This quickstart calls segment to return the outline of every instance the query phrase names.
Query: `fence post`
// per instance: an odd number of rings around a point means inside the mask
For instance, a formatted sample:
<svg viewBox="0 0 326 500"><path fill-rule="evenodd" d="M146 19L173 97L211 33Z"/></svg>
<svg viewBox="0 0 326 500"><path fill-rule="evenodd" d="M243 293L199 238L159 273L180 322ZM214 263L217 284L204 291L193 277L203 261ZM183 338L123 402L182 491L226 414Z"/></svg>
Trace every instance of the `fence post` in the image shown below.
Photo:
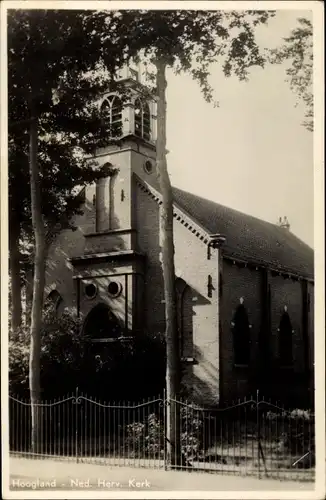
<svg viewBox="0 0 326 500"><path fill-rule="evenodd" d="M167 407L166 394L166 390L164 387L163 394L163 436L164 442L163 440L164 453L163 457L164 465L164 470L167 470L166 447L167 445L166 439L167 435L166 423L167 419L166 417Z"/></svg>
<svg viewBox="0 0 326 500"><path fill-rule="evenodd" d="M256 398L256 414L257 434L257 445L258 443L257 450L257 457L258 473L258 477L260 480L260 425L259 406L259 389L257 389Z"/></svg>
<svg viewBox="0 0 326 500"><path fill-rule="evenodd" d="M76 463L78 463L78 414L77 410L78 406L78 387L76 388L76 392L75 399L76 397L75 406L75 445L75 449Z"/></svg>

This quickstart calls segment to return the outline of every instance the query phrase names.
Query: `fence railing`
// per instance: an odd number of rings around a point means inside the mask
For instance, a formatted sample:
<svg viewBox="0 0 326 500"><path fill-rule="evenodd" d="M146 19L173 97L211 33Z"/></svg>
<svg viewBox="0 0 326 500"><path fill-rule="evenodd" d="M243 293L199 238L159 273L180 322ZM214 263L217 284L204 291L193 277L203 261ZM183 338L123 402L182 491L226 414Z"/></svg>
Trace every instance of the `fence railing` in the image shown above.
<svg viewBox="0 0 326 500"><path fill-rule="evenodd" d="M165 469L171 465L167 455L167 410L169 406L179 413L181 458L176 467L181 469L266 477L276 477L280 479L314 480L315 456L315 439L314 416L310 411L289 410L258 397L240 401L226 408L204 408L185 401L167 400L164 396L134 404L122 401L109 403L90 398L76 389L75 393L54 401L44 401L36 405L40 431L37 449L31 449L31 402L9 396L10 435L10 452L16 454L36 458L51 458L124 466L160 468Z"/></svg>

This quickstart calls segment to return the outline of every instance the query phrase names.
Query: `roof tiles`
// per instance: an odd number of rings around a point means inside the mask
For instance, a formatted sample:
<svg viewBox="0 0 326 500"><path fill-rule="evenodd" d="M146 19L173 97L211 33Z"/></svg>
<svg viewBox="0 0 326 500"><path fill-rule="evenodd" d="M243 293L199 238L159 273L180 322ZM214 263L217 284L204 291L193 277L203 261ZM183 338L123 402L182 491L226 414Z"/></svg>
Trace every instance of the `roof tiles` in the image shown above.
<svg viewBox="0 0 326 500"><path fill-rule="evenodd" d="M177 188L173 188L173 194L175 203L195 221L205 228L210 233L220 233L227 238L222 248L225 255L270 266L279 270L299 275L310 279L314 277L314 250L303 242L287 229L205 199Z"/></svg>

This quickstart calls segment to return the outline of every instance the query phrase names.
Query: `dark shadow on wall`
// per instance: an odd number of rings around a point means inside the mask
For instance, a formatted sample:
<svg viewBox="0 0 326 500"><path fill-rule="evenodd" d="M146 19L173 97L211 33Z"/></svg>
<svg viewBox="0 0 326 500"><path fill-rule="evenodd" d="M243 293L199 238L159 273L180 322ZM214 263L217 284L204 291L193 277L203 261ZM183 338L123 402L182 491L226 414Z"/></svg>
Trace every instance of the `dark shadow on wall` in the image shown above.
<svg viewBox="0 0 326 500"><path fill-rule="evenodd" d="M200 311L200 306L211 304L210 298L206 297L195 289L191 287L181 278L177 278L176 282L177 296L177 308L181 364L181 396L187 399L199 403L205 401L217 403L219 395L217 390L218 382L217 374L218 372L218 361L216 358L216 365L209 361L205 355L205 347L199 347L196 343L205 332L194 332L195 317ZM207 350L213 349L211 345L207 343ZM216 330L216 344L218 340L218 333Z"/></svg>
<svg viewBox="0 0 326 500"><path fill-rule="evenodd" d="M155 200L154 200L137 185L135 179L133 179L134 185L133 214L133 222L137 231L137 251L146 255L144 289L144 294L142 304L143 312L144 310L143 322L145 329L152 334L164 334L165 330L165 318L164 285L161 261L160 232L160 217L159 206Z"/></svg>
<svg viewBox="0 0 326 500"><path fill-rule="evenodd" d="M200 405L207 405L211 407L219 406L218 375L218 364L215 364L208 360L202 348L201 348L194 344L193 350L194 356L194 361L191 363L183 363L182 368L183 375L182 382L182 397L186 399L190 402L196 403ZM211 348L208 345L207 348Z"/></svg>
<svg viewBox="0 0 326 500"><path fill-rule="evenodd" d="M218 389L220 380L220 376L218 366L208 361L203 350L194 344L194 364L188 365L184 364L182 368L184 379L187 383L183 386L182 398L190 402L196 403L205 407L229 407L252 398L256 399L257 395L254 388L247 394L238 394L233 390L229 393L223 393L223 399L219 399L220 394ZM285 408L297 408L304 409L313 407L312 400L312 396L307 389L303 389L305 381L304 374L291 372L286 370L273 371L271 382L267 393L259 392L259 400L268 400Z"/></svg>
<svg viewBox="0 0 326 500"><path fill-rule="evenodd" d="M194 318L196 315L195 307L210 304L210 300L188 285L182 278L178 277L176 281L177 309L177 320L179 336L179 340L180 354L181 358L195 358L194 347Z"/></svg>

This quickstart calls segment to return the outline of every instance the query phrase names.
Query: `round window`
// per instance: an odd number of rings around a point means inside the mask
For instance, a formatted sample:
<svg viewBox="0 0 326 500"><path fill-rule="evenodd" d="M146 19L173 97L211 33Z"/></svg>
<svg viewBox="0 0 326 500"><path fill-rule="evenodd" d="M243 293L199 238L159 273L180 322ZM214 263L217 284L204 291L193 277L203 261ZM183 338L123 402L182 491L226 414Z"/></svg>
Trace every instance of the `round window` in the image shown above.
<svg viewBox="0 0 326 500"><path fill-rule="evenodd" d="M153 170L153 166L151 162L152 161L146 160L148 161L145 161L144 165L144 169L147 174L151 174Z"/></svg>
<svg viewBox="0 0 326 500"><path fill-rule="evenodd" d="M120 283L113 281L111 282L110 282L107 289L108 291L109 296L114 297L115 297L119 296L122 290L122 287Z"/></svg>
<svg viewBox="0 0 326 500"><path fill-rule="evenodd" d="M85 286L85 294L88 299L91 299L95 297L97 293L97 288L94 284L90 283Z"/></svg>

